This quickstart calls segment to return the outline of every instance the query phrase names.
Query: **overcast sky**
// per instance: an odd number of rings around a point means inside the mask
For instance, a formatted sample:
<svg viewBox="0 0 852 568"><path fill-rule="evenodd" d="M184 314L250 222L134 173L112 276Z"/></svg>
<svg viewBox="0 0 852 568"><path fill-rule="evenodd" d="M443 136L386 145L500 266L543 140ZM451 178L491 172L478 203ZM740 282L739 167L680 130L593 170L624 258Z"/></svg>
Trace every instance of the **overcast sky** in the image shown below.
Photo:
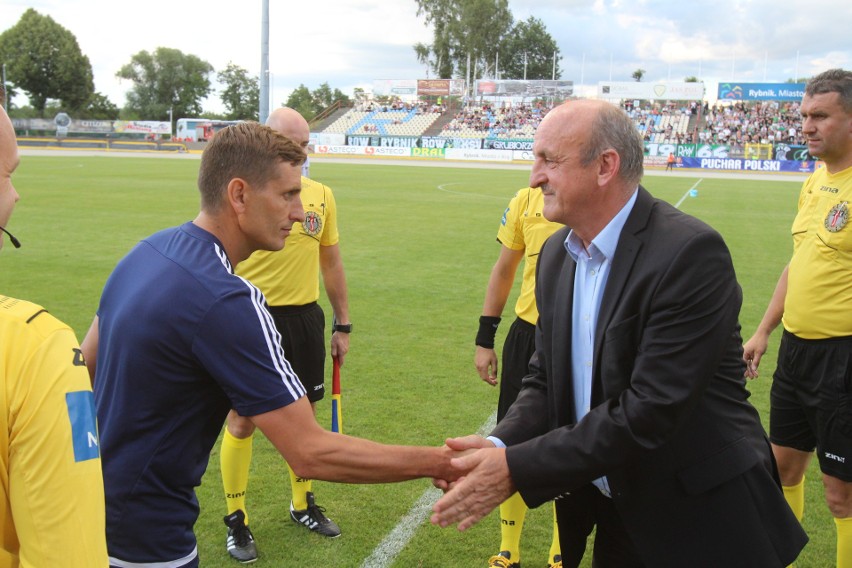
<svg viewBox="0 0 852 568"><path fill-rule="evenodd" d="M516 21L533 16L542 20L561 50L562 79L573 80L579 93L593 89L600 80L629 81L636 68L646 70L644 81L681 80L688 75L703 78L714 93L717 81L758 82L782 82L796 75L807 76L832 67L852 68L852 43L848 30L852 17L852 2L845 0L810 0L804 3L787 0L726 0L691 2L680 0L509 0ZM257 75L260 67L261 0L147 0L135 3L100 0L0 0L0 32L14 25L28 7L49 16L76 36L83 53L89 57L94 73L95 88L121 107L130 84L116 79L114 74L137 52L161 46L175 48L206 60L219 72L231 61ZM418 63L411 45L417 42L431 43L431 32L416 15L415 0L332 0L289 2L270 0L269 68L272 75L271 107L281 106L291 91L302 83L312 90L324 82L349 94L358 86L370 90L374 79L425 79L427 69ZM215 93L204 105L205 110L223 110Z"/></svg>

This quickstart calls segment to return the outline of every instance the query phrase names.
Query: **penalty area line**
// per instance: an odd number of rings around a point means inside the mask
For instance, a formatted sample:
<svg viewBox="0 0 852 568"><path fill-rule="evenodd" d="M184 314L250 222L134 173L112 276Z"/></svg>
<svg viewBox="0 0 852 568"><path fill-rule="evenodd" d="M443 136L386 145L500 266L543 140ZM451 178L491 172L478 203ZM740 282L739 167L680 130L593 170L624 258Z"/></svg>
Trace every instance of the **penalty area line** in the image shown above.
<svg viewBox="0 0 852 568"><path fill-rule="evenodd" d="M397 524L376 547L371 554L361 563L361 568L387 568L410 541L416 531L423 523L428 521L433 505L443 494L441 490L433 486L424 491L419 498ZM496 424L496 410L479 429L479 434L483 436L491 432Z"/></svg>

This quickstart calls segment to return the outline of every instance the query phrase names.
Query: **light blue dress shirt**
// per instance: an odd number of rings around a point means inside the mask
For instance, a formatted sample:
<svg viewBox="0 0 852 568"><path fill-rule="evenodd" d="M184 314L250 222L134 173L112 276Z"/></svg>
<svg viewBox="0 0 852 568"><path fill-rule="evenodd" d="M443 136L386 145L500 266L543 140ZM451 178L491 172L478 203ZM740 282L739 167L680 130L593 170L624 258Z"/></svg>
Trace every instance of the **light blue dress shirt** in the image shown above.
<svg viewBox="0 0 852 568"><path fill-rule="evenodd" d="M630 199L609 223L591 242L587 249L572 229L564 243L565 248L576 263L573 296L571 357L575 416L579 422L591 409L592 377L594 354L594 337L602 299L622 229L635 203L638 194L635 190ZM602 477L593 482L605 495L611 496L606 478Z"/></svg>

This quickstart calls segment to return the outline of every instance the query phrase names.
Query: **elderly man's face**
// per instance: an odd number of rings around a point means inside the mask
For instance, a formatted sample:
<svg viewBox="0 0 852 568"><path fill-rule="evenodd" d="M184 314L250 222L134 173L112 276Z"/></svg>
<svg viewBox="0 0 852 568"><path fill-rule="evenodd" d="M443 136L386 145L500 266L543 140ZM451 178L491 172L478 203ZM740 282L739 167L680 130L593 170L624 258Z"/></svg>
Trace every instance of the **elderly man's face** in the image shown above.
<svg viewBox="0 0 852 568"><path fill-rule="evenodd" d="M12 175L19 163L19 159L15 135L12 125L4 110L0 107L0 226L5 228L10 218L15 205L20 197L12 183ZM3 235L0 233L0 249L3 244Z"/></svg>
<svg viewBox="0 0 852 568"><path fill-rule="evenodd" d="M595 195L597 167L598 163L594 160L585 166L581 162L581 154L584 148L583 133L589 122L589 118L568 105L555 108L546 116L537 130L534 143L534 163L530 178L530 186L540 188L544 198L543 215L549 220L575 227L574 221L589 208Z"/></svg>

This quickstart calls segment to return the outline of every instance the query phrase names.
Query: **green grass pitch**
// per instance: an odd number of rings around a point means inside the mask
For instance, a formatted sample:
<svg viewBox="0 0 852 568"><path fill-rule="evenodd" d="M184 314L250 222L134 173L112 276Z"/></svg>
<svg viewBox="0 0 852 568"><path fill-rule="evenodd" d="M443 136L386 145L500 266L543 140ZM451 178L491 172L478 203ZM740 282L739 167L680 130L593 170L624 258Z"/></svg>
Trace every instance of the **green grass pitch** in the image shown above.
<svg viewBox="0 0 852 568"><path fill-rule="evenodd" d="M355 324L350 353L342 370L345 432L389 443L438 445L445 437L476 432L496 409L497 390L480 381L473 367L473 341L489 272L500 251L495 238L500 217L514 191L528 184L528 170L441 168L407 165L331 163L315 160L311 168L312 177L333 187L340 211L341 248L348 279L352 320ZM0 292L40 303L74 328L80 340L90 325L103 284L115 264L138 240L155 231L195 218L199 201L196 188L197 160L24 156L14 180L21 197L9 227L24 244L19 251L6 244L0 258ZM343 537L331 541L311 534L288 520L289 480L282 460L262 436L257 436L248 499L249 514L261 555L256 566L359 567L430 486L424 479L395 485L356 486L314 482L317 499L342 529ZM789 232L800 182L705 178L697 185L698 197L684 199L680 208L717 228L728 242L745 295L741 319L746 339L757 324L792 248ZM420 524L392 567L482 567L499 546L498 517L494 514L466 533ZM203 567L236 566L225 554L224 506L216 447L198 494L202 512L196 528ZM819 471L813 466L808 476L805 527L812 539L796 566L803 568L834 564L834 527L823 500ZM522 542L523 565L543 567L551 539L551 509L544 507L529 512ZM656 196L675 204L702 176L698 171L694 177L647 176L643 184ZM761 368L762 377L751 383L752 399L767 423L768 392L778 339L777 333ZM330 425L330 396L317 407L320 423ZM497 340L500 345L513 317L512 295ZM330 319L325 296L320 297Z"/></svg>

